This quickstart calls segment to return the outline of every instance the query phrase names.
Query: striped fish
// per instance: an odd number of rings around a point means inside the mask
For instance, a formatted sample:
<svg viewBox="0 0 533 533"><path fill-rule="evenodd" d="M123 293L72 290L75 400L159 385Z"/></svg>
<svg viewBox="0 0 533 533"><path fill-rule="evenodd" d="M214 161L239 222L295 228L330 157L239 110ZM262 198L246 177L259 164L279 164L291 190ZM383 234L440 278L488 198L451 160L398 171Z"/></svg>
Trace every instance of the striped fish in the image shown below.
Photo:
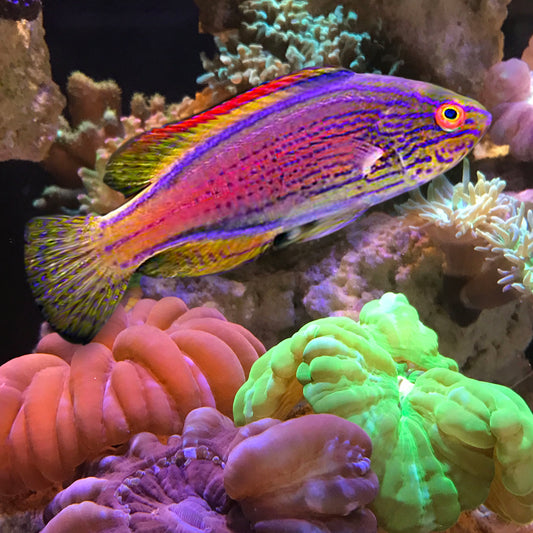
<svg viewBox="0 0 533 533"><path fill-rule="evenodd" d="M357 73L337 68L304 69L253 89L192 118L148 131L125 143L109 159L104 182L129 197L124 205L104 216L34 218L27 226L25 256L27 275L35 297L50 325L67 339L87 343L104 324L120 300L133 273L137 270L149 275L172 276L195 276L226 271L258 256L267 249L315 239L347 225L369 207L423 184L458 163L473 147L489 127L490 115L478 102L431 84L389 76Z"/></svg>

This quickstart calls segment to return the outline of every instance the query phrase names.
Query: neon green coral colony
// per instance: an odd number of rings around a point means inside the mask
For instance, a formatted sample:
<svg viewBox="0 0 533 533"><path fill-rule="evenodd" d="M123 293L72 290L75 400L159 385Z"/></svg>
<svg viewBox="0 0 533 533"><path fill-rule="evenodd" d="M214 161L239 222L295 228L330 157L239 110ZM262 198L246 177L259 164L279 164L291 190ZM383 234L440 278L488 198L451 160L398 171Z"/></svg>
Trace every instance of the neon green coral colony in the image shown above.
<svg viewBox="0 0 533 533"><path fill-rule="evenodd" d="M239 425L264 417L286 418L291 410L303 397L314 412L336 414L361 426L371 436L373 445L372 464L380 482L380 492L372 507L381 527L392 533L426 532L447 528L454 524L462 510L475 508L483 502L505 519L523 523L533 520L533 415L523 399L507 387L468 378L460 374L456 362L438 353L438 335L419 321L417 312L402 294L386 293L381 299L369 302L362 309L359 323L345 317L324 318L309 323L293 336L267 351L253 366L248 380L237 393L234 404L234 419Z"/></svg>

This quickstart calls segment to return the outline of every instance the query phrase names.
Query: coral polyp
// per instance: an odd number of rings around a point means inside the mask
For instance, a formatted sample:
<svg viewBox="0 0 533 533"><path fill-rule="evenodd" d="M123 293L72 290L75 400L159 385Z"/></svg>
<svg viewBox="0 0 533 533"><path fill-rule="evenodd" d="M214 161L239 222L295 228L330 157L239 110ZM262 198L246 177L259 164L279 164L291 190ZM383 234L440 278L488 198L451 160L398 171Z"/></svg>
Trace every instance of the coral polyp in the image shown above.
<svg viewBox="0 0 533 533"><path fill-rule="evenodd" d="M488 180L478 171L476 185L470 182L469 168L465 162L462 182L452 186L445 176L439 177L428 186L426 199L419 190L411 192L411 199L398 207L401 212L414 217L415 223L429 234L430 238L440 246L445 254L444 270L449 276L462 277L468 280L461 290L461 299L468 308L483 309L498 306L520 296L530 297L533 293L532 271L533 267L533 212L526 208L526 204L503 192L507 183L498 177Z"/></svg>
<svg viewBox="0 0 533 533"><path fill-rule="evenodd" d="M79 479L55 497L45 511L45 533L71 531L90 525L91 531L169 531L229 533L255 531L357 531L361 533L375 533L377 529L375 517L367 507L378 492L378 483L370 462L371 445L368 436L356 425L332 415L314 415L284 422L271 419L255 422L242 428L235 428L231 420L211 407L193 410L186 418L182 434L170 436L165 445L150 433L141 433L132 439L123 455L106 457L86 467L89 476Z"/></svg>

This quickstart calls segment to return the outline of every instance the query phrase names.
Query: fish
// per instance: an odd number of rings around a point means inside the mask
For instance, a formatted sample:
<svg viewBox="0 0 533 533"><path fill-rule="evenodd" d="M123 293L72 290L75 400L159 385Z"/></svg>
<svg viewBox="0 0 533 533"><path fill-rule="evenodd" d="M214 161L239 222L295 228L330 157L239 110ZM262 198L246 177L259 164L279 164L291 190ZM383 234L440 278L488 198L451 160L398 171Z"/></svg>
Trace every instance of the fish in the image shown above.
<svg viewBox="0 0 533 533"><path fill-rule="evenodd" d="M25 233L25 266L29 285L44 316L54 330L72 342L88 343L104 325L123 296L134 272L155 276L198 276L228 271L259 256L269 248L275 249L319 238L348 225L370 207L425 183L462 161L487 130L492 117L479 102L430 83L381 74L358 74L342 68L323 67L303 69L253 88L195 116L146 131L121 145L106 164L104 183L126 195L126 203L105 215L36 217L28 222Z"/></svg>

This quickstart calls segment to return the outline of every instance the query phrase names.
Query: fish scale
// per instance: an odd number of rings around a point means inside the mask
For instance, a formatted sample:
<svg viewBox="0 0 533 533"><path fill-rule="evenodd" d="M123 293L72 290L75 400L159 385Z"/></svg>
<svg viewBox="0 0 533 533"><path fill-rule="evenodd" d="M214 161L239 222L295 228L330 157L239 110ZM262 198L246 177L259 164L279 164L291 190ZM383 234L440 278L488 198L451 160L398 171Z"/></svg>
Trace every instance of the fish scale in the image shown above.
<svg viewBox="0 0 533 533"><path fill-rule="evenodd" d="M35 298L53 328L70 340L88 342L111 315L135 270L151 275L194 276L226 271L254 258L270 247L280 247L325 236L355 219L369 207L426 182L459 162L474 146L490 125L490 114L476 101L427 83L390 76L361 74L338 68L306 69L268 82L189 119L150 130L124 143L111 157L106 168L105 182L129 197L125 204L104 216L70 217L44 217L28 222L25 253L27 275Z"/></svg>

